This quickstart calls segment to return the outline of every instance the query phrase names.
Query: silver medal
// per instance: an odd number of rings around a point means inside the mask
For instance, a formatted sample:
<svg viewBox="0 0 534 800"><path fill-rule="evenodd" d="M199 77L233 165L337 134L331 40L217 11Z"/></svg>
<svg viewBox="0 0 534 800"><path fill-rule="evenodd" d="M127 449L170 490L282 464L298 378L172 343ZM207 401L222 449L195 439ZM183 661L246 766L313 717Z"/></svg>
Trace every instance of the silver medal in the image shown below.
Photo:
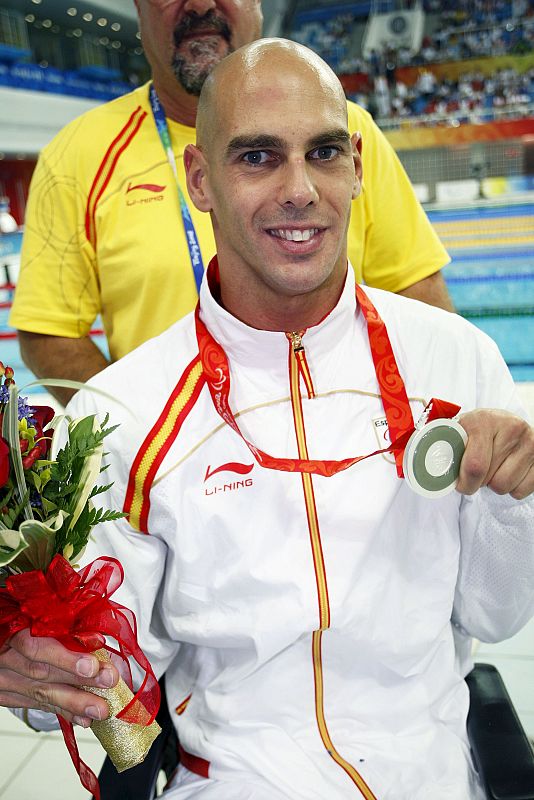
<svg viewBox="0 0 534 800"><path fill-rule="evenodd" d="M461 461L467 441L467 434L460 424L454 420L436 419L415 430L405 448L403 459L403 471L406 480L414 492L427 497L441 497L453 491L457 484Z"/></svg>

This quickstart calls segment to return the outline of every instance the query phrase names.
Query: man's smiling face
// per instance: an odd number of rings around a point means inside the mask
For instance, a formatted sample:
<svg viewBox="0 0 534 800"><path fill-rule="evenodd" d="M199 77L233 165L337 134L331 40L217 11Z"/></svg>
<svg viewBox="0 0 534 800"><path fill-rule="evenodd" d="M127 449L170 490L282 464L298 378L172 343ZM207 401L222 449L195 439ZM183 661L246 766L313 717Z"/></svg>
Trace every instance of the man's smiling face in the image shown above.
<svg viewBox="0 0 534 800"><path fill-rule="evenodd" d="M315 60L302 57L302 51L279 43L272 49L258 41L241 64L238 52L217 70L218 86L224 85L228 91L211 90L214 113L208 121L200 110L199 141L205 161L205 171L200 186L205 198L204 210L211 211L220 264L223 302L231 311L244 320L249 300L252 306L263 307L306 295L333 296L341 291L346 269L346 235L352 199L359 191L360 164L357 138L351 141L347 128L346 102L336 78L320 68ZM229 292L235 296L237 310L228 305Z"/></svg>

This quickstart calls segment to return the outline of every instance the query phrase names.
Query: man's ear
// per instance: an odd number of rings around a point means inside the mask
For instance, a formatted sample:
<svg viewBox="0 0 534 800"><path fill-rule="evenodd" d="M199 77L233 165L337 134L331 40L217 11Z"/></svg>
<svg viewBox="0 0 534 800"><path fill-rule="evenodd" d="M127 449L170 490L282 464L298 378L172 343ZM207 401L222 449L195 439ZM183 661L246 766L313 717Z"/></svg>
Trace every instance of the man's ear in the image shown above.
<svg viewBox="0 0 534 800"><path fill-rule="evenodd" d="M355 199L359 196L361 190L362 174L362 161L361 157L362 149L362 140L360 132L355 132L351 138L353 156L355 172L355 181L353 189L352 198Z"/></svg>
<svg viewBox="0 0 534 800"><path fill-rule="evenodd" d="M198 210L205 212L211 211L211 203L207 181L207 164L203 153L197 146L189 144L184 151L184 165L186 174L187 186L190 197L193 203Z"/></svg>

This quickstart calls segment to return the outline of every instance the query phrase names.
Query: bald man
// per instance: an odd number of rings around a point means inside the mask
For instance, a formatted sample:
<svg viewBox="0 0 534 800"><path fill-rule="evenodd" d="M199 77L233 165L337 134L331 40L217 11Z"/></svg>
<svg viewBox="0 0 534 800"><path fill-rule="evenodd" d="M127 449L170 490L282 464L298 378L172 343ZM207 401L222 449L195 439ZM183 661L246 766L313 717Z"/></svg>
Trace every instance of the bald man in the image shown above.
<svg viewBox="0 0 534 800"><path fill-rule="evenodd" d="M117 598L136 612L141 642L158 674L165 672L170 709L180 742L181 765L164 797L173 800L482 800L483 794L471 762L466 733L468 655L470 635L490 642L513 634L534 611L534 431L523 418L512 380L493 342L464 320L413 300L357 286L347 260L347 233L351 204L359 198L362 177L359 135L348 132L346 106L338 79L312 51L283 40L268 40L241 48L222 62L206 82L200 99L197 145L187 147L186 164L191 201L211 217L218 252L202 285L198 310L103 372L90 383L127 402L130 412L90 391L79 392L68 411L74 415L109 412L120 427L107 440L112 487L104 503L125 509L129 519L106 524L85 555L114 554L124 565L126 578ZM80 690L79 685L110 685L117 671L22 631L0 657L0 701L3 705L56 710L84 726L108 713L103 699ZM461 424L468 437L456 491L417 494L387 452L357 463L379 447L377 436L392 441L409 432L432 396L462 406ZM430 484L447 474L430 461ZM31 711L30 722L42 725L43 711ZM37 671L35 662L52 665L49 672Z"/></svg>
<svg viewBox="0 0 534 800"><path fill-rule="evenodd" d="M128 94L94 109L68 124L42 152L33 178L26 215L21 270L9 323L18 329L22 356L38 377L86 380L109 363L89 334L97 315L101 316L112 362L161 331L195 307L203 269L216 251L210 221L188 202L183 161L184 148L195 141L197 99L206 76L228 53L261 36L262 16L260 0L136 0L143 46L152 71L153 81ZM398 158L367 112L353 103L348 103L351 132L364 129L367 143L363 156L368 172L361 203L354 206L348 245L358 280L453 309L440 270L450 259L420 206ZM64 403L72 396L74 390L57 386L50 389Z"/></svg>

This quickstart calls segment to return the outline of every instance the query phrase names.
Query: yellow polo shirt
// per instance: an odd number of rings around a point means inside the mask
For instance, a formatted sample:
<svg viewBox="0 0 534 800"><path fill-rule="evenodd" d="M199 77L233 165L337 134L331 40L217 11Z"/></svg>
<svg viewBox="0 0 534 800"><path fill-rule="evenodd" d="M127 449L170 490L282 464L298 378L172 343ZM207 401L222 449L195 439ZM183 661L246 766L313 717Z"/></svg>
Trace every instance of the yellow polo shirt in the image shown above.
<svg viewBox="0 0 534 800"><path fill-rule="evenodd" d="M25 331L75 338L86 336L99 313L107 335L111 358L115 360L163 330L194 308L197 294L180 212L176 184L154 124L146 86L90 111L68 124L42 152L32 180L26 215L20 274L9 324ZM349 102L349 128L362 133L364 185L361 197L354 201L348 237L349 255L358 281L396 292L439 270L449 259L428 221L391 146L364 110ZM187 198L183 158L184 146L195 141L195 129L168 120L180 184ZM188 202L206 266L216 250L209 215L198 211Z"/></svg>

